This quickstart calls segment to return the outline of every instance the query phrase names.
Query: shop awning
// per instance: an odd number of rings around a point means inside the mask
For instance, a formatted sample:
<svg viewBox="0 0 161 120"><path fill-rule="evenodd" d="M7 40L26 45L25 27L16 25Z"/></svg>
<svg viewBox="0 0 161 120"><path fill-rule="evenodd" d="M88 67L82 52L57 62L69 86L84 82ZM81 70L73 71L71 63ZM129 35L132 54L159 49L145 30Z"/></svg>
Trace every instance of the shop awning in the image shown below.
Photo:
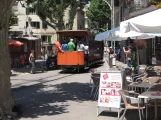
<svg viewBox="0 0 161 120"><path fill-rule="evenodd" d="M24 43L16 40L10 39L8 41L9 46L23 46L24 44Z"/></svg>

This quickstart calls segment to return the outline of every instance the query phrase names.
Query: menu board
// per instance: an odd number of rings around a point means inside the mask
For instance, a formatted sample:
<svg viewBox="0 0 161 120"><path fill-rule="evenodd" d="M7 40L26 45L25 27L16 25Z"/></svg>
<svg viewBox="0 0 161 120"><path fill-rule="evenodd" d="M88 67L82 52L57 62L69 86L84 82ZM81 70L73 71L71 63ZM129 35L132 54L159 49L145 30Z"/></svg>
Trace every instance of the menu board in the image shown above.
<svg viewBox="0 0 161 120"><path fill-rule="evenodd" d="M121 97L118 91L121 89L122 89L122 75L121 71L111 71L107 72L102 72L100 78L99 94L98 101L98 106L103 107L116 108L120 108L121 98Z"/></svg>

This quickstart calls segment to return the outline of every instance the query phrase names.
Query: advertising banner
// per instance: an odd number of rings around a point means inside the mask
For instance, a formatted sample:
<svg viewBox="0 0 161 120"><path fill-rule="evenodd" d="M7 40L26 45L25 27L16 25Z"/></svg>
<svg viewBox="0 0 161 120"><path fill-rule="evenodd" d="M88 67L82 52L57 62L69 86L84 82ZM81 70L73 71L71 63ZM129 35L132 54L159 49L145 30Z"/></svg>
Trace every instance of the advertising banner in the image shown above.
<svg viewBox="0 0 161 120"><path fill-rule="evenodd" d="M120 71L109 71L107 72L102 72L100 78L99 96L98 99L98 106L101 107L116 108L120 108L121 101L121 97L118 91L122 89L122 72Z"/></svg>

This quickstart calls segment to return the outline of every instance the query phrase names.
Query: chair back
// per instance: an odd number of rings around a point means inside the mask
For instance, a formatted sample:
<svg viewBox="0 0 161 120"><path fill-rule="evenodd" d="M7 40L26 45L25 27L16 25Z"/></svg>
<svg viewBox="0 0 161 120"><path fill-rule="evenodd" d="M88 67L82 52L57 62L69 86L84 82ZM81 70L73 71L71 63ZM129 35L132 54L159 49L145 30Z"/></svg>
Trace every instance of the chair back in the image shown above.
<svg viewBox="0 0 161 120"><path fill-rule="evenodd" d="M92 74L96 72L97 70L98 69L94 69L94 68L90 70L91 75Z"/></svg>
<svg viewBox="0 0 161 120"><path fill-rule="evenodd" d="M156 84L150 87L147 91L160 91L161 93L161 84L159 83L160 84Z"/></svg>
<svg viewBox="0 0 161 120"><path fill-rule="evenodd" d="M97 85L99 85L100 81L100 77L98 76L91 75L91 79L92 79L94 84Z"/></svg>
<svg viewBox="0 0 161 120"><path fill-rule="evenodd" d="M129 103L130 105L131 100L130 102L130 98L129 100L126 96L129 96L129 92L124 90L119 90L119 92L125 105L125 108Z"/></svg>

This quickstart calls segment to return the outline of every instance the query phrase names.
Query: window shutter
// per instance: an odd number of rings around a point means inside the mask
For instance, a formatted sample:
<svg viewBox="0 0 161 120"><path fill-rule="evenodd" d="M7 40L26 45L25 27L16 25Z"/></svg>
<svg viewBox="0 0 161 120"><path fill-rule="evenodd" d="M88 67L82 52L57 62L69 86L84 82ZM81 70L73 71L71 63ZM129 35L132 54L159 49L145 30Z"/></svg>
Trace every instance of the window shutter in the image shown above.
<svg viewBox="0 0 161 120"><path fill-rule="evenodd" d="M48 42L51 43L51 36L48 36Z"/></svg>

